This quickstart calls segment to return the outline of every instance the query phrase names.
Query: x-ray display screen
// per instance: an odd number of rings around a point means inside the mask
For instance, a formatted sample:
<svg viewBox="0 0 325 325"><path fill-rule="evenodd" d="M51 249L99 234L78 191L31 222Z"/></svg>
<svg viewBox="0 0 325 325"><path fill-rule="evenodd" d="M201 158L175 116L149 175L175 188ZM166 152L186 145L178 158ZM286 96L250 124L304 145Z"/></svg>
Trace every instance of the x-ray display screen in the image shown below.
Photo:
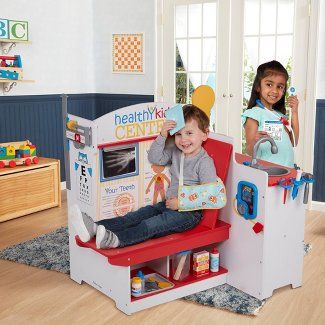
<svg viewBox="0 0 325 325"><path fill-rule="evenodd" d="M119 178L136 175L138 174L137 165L138 146L136 145L126 146L120 147L110 148L106 148L102 150L102 164L103 178L107 180L112 179Z"/></svg>

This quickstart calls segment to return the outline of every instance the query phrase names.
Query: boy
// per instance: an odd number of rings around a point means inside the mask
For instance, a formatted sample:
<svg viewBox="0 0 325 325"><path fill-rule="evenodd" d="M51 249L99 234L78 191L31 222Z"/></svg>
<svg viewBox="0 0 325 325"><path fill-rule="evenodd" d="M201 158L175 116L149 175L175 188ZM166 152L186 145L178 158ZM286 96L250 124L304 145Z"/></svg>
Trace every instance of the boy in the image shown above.
<svg viewBox="0 0 325 325"><path fill-rule="evenodd" d="M166 194L166 201L143 207L136 211L132 211L124 216L95 222L85 213L81 213L77 206L72 207L72 216L71 220L81 241L87 242L96 235L96 248L110 248L123 247L142 242L150 238L161 237L172 233L183 232L193 228L202 220L202 211L178 211L178 192L181 154L185 155L183 173L184 185L196 185L215 182L217 178L215 167L212 159L202 147L202 143L207 140L209 129L209 119L206 114L194 105L185 105L183 108L185 127L175 133L173 147L165 146L169 131L175 127L175 122L167 119L163 125L160 134L152 144L148 153L148 159L151 164L162 165L170 164L171 182Z"/></svg>

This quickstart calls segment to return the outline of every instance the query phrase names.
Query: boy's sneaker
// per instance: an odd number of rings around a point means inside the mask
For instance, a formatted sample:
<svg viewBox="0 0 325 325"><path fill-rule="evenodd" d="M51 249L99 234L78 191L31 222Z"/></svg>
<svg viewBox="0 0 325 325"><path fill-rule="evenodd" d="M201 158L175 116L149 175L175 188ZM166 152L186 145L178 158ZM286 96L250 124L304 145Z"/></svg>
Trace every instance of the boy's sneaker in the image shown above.
<svg viewBox="0 0 325 325"><path fill-rule="evenodd" d="M96 245L97 249L111 248L115 248L119 246L119 240L117 236L111 231L106 229L103 225L99 225L97 228L96 239Z"/></svg>
<svg viewBox="0 0 325 325"><path fill-rule="evenodd" d="M79 236L80 240L84 242L88 242L89 240L95 236L97 229L97 225L92 219L92 218L85 213L80 211L79 207L77 205L73 205L75 206L72 206L69 212L70 212L71 222L75 229L78 236Z"/></svg>

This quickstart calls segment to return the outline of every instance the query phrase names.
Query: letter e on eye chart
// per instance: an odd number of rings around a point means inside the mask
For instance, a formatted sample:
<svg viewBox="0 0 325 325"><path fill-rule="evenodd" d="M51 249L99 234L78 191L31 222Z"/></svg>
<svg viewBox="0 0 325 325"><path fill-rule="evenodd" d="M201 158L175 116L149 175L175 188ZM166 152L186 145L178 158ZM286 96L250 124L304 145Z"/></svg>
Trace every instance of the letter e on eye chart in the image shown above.
<svg viewBox="0 0 325 325"><path fill-rule="evenodd" d="M92 197L92 189L91 185L92 169L90 165L88 163L88 159L87 154L85 154L81 152L80 151L78 155L78 159L75 163L76 178L78 193L78 200L88 204L91 205Z"/></svg>

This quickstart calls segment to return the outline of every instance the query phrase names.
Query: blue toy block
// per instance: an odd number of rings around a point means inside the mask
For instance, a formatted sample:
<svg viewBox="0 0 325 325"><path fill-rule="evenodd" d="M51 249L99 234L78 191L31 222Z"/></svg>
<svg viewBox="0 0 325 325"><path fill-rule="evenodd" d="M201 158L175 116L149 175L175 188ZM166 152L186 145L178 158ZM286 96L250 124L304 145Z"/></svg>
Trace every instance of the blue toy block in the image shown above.
<svg viewBox="0 0 325 325"><path fill-rule="evenodd" d="M4 147L0 147L0 156L1 158L5 156L6 156L6 148Z"/></svg>
<svg viewBox="0 0 325 325"><path fill-rule="evenodd" d="M7 39L9 38L8 21L9 20L5 19L0 18L0 39Z"/></svg>
<svg viewBox="0 0 325 325"><path fill-rule="evenodd" d="M0 70L0 77L3 78L13 80L18 80L19 74L16 72L4 70Z"/></svg>
<svg viewBox="0 0 325 325"><path fill-rule="evenodd" d="M20 55L15 55L14 66L20 68L22 68L22 64L21 57Z"/></svg>

